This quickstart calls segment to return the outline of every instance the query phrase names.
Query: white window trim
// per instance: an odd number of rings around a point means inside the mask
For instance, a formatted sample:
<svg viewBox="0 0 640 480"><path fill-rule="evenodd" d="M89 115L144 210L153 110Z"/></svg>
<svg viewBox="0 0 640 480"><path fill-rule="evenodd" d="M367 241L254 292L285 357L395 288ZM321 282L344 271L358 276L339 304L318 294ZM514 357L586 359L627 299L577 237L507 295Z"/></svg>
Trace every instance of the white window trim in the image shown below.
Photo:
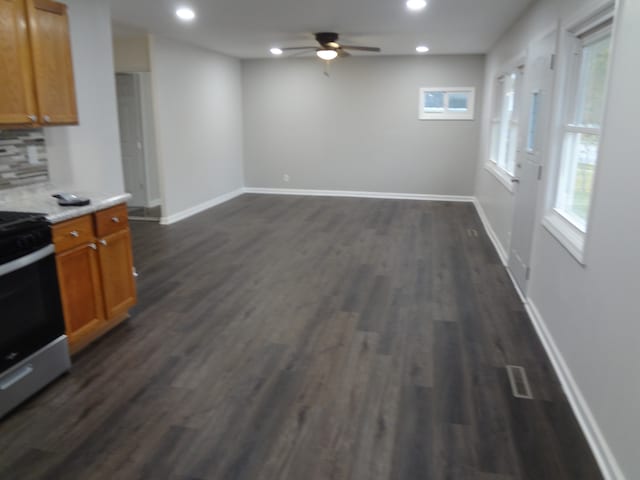
<svg viewBox="0 0 640 480"><path fill-rule="evenodd" d="M516 177L512 175L506 170L497 165L497 164L494 160L490 159L485 165L485 170L492 174L500 184L506 188L509 192L513 193L515 190L515 185L512 180Z"/></svg>
<svg viewBox="0 0 640 480"><path fill-rule="evenodd" d="M586 255L589 227L596 195L600 157L596 166L595 179L587 221L587 232L583 231L579 228L562 213L555 208L562 165L562 144L567 131L577 130L577 134L590 129L586 127L575 127L567 122L568 113L573 108L574 98L558 111L560 120L557 124L557 132L551 139L554 145L552 158L554 175L555 180L550 183L548 192L547 211L543 218L542 225L572 256L581 265L586 267ZM562 86L556 94L556 99L560 99L560 103L567 90L567 82L576 77L573 71L575 66L571 65L576 37L616 16L616 3L609 0L604 0L589 6L590 10L584 10L563 25L561 29L561 45L559 50L563 56L560 60L559 65ZM611 52L615 50L615 24L611 33ZM601 128L595 129L602 139L604 124ZM610 58L607 77L609 78L612 62ZM603 116L603 123L606 116L606 101ZM607 98L609 88L607 80L606 93Z"/></svg>
<svg viewBox="0 0 640 480"><path fill-rule="evenodd" d="M543 218L542 223L546 230L554 236L563 246L581 265L585 265L585 249L586 237L585 233L580 230L559 211L554 209Z"/></svg>
<svg viewBox="0 0 640 480"><path fill-rule="evenodd" d="M419 120L474 120L475 116L475 87L424 87L419 89ZM444 112L424 112L424 94L431 92L441 92L445 93ZM468 108L468 112L463 113L459 112L452 112L448 110L447 100L449 93L469 93Z"/></svg>

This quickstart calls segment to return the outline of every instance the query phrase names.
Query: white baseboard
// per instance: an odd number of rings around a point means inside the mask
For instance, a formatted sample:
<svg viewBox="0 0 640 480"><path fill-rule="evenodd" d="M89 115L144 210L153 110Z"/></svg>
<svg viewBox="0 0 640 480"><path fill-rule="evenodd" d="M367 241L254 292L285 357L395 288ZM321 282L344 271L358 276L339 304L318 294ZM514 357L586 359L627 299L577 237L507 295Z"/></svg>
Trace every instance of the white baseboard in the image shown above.
<svg viewBox="0 0 640 480"><path fill-rule="evenodd" d="M346 197L365 198L393 199L431 201L466 202L474 202L473 196L446 195L416 194L404 193L373 192L355 191L320 190L308 189L292 189L266 188L244 187L244 193L261 194L286 195L315 196Z"/></svg>
<svg viewBox="0 0 640 480"><path fill-rule="evenodd" d="M244 193L244 189L241 188L219 196L213 199L182 211L175 214L160 218L160 225L169 225L185 219L206 210L226 202Z"/></svg>
<svg viewBox="0 0 640 480"><path fill-rule="evenodd" d="M172 215L161 218L160 223L163 225L169 225L185 219L196 214L230 200L244 193L262 194L285 195L321 196L344 197L370 198L432 201L465 202L473 202L474 198L470 196L442 195L416 194L376 192L345 191L323 190L289 189L257 188L248 187L244 187L218 197Z"/></svg>
<svg viewBox="0 0 640 480"><path fill-rule="evenodd" d="M525 307L529 316L559 379L573 411L598 464L605 480L625 480L625 476L621 470L602 433L572 373L539 311L531 299L527 298Z"/></svg>
<svg viewBox="0 0 640 480"><path fill-rule="evenodd" d="M486 232L493 244L505 268L508 264L508 256L507 252L501 243L497 235L493 229L489 220L481 204L474 196L473 201L474 205L483 225Z"/></svg>
<svg viewBox="0 0 640 480"><path fill-rule="evenodd" d="M599 466L605 480L626 480L599 427L571 371L538 309L530 298L521 291L508 268L508 256L491 225L479 201L475 197L474 204L485 229L501 259L517 292L520 297L537 334L558 377L568 401Z"/></svg>
<svg viewBox="0 0 640 480"><path fill-rule="evenodd" d="M160 206L161 206L161 199L155 199L151 201L148 204L147 208L154 208Z"/></svg>

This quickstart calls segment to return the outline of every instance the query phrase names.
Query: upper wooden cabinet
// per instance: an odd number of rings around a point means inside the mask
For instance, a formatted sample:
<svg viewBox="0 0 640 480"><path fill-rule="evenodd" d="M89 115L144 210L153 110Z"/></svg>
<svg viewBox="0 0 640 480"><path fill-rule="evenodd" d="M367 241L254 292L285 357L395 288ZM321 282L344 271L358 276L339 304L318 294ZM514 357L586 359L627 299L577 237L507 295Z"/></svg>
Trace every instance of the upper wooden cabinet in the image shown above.
<svg viewBox="0 0 640 480"><path fill-rule="evenodd" d="M0 0L0 83L3 87L0 91L0 126L11 126L20 127L77 124L78 120L75 93L67 11L66 5L49 0Z"/></svg>
<svg viewBox="0 0 640 480"><path fill-rule="evenodd" d="M38 114L33 83L33 75L28 27L27 28L26 6L23 0L0 0L0 86L0 124L6 125L35 123Z"/></svg>
<svg viewBox="0 0 640 480"><path fill-rule="evenodd" d="M40 121L44 124L73 124L78 122L68 21L66 5L48 0L27 0L29 25L36 92L40 115Z"/></svg>

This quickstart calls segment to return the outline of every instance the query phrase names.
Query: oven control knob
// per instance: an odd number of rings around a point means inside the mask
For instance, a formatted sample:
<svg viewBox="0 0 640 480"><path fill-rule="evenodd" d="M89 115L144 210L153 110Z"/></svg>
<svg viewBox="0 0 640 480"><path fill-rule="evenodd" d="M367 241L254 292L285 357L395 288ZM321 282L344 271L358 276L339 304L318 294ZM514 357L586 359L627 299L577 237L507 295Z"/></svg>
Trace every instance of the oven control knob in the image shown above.
<svg viewBox="0 0 640 480"><path fill-rule="evenodd" d="M34 244L35 245L40 245L42 244L44 239L44 235L43 232L39 231L32 233L32 236Z"/></svg>
<svg viewBox="0 0 640 480"><path fill-rule="evenodd" d="M25 234L17 239L17 244L18 248L23 249L28 249L33 248L36 244L37 240L35 235L33 234Z"/></svg>

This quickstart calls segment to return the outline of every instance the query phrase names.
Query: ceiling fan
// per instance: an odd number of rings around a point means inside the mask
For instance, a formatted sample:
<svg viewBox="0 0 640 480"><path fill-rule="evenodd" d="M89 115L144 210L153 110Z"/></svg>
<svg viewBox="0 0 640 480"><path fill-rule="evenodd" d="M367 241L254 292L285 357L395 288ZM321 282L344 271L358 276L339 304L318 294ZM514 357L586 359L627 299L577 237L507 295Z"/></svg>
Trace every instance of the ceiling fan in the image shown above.
<svg viewBox="0 0 640 480"><path fill-rule="evenodd" d="M337 57L345 57L350 56L349 50L354 51L381 52L381 49L377 47L357 46L344 45L338 42L339 38L339 34L334 32L320 32L315 34L315 40L319 43L319 47L314 46L296 47L287 47L278 49L283 52L292 51L315 50L318 57L329 62Z"/></svg>

